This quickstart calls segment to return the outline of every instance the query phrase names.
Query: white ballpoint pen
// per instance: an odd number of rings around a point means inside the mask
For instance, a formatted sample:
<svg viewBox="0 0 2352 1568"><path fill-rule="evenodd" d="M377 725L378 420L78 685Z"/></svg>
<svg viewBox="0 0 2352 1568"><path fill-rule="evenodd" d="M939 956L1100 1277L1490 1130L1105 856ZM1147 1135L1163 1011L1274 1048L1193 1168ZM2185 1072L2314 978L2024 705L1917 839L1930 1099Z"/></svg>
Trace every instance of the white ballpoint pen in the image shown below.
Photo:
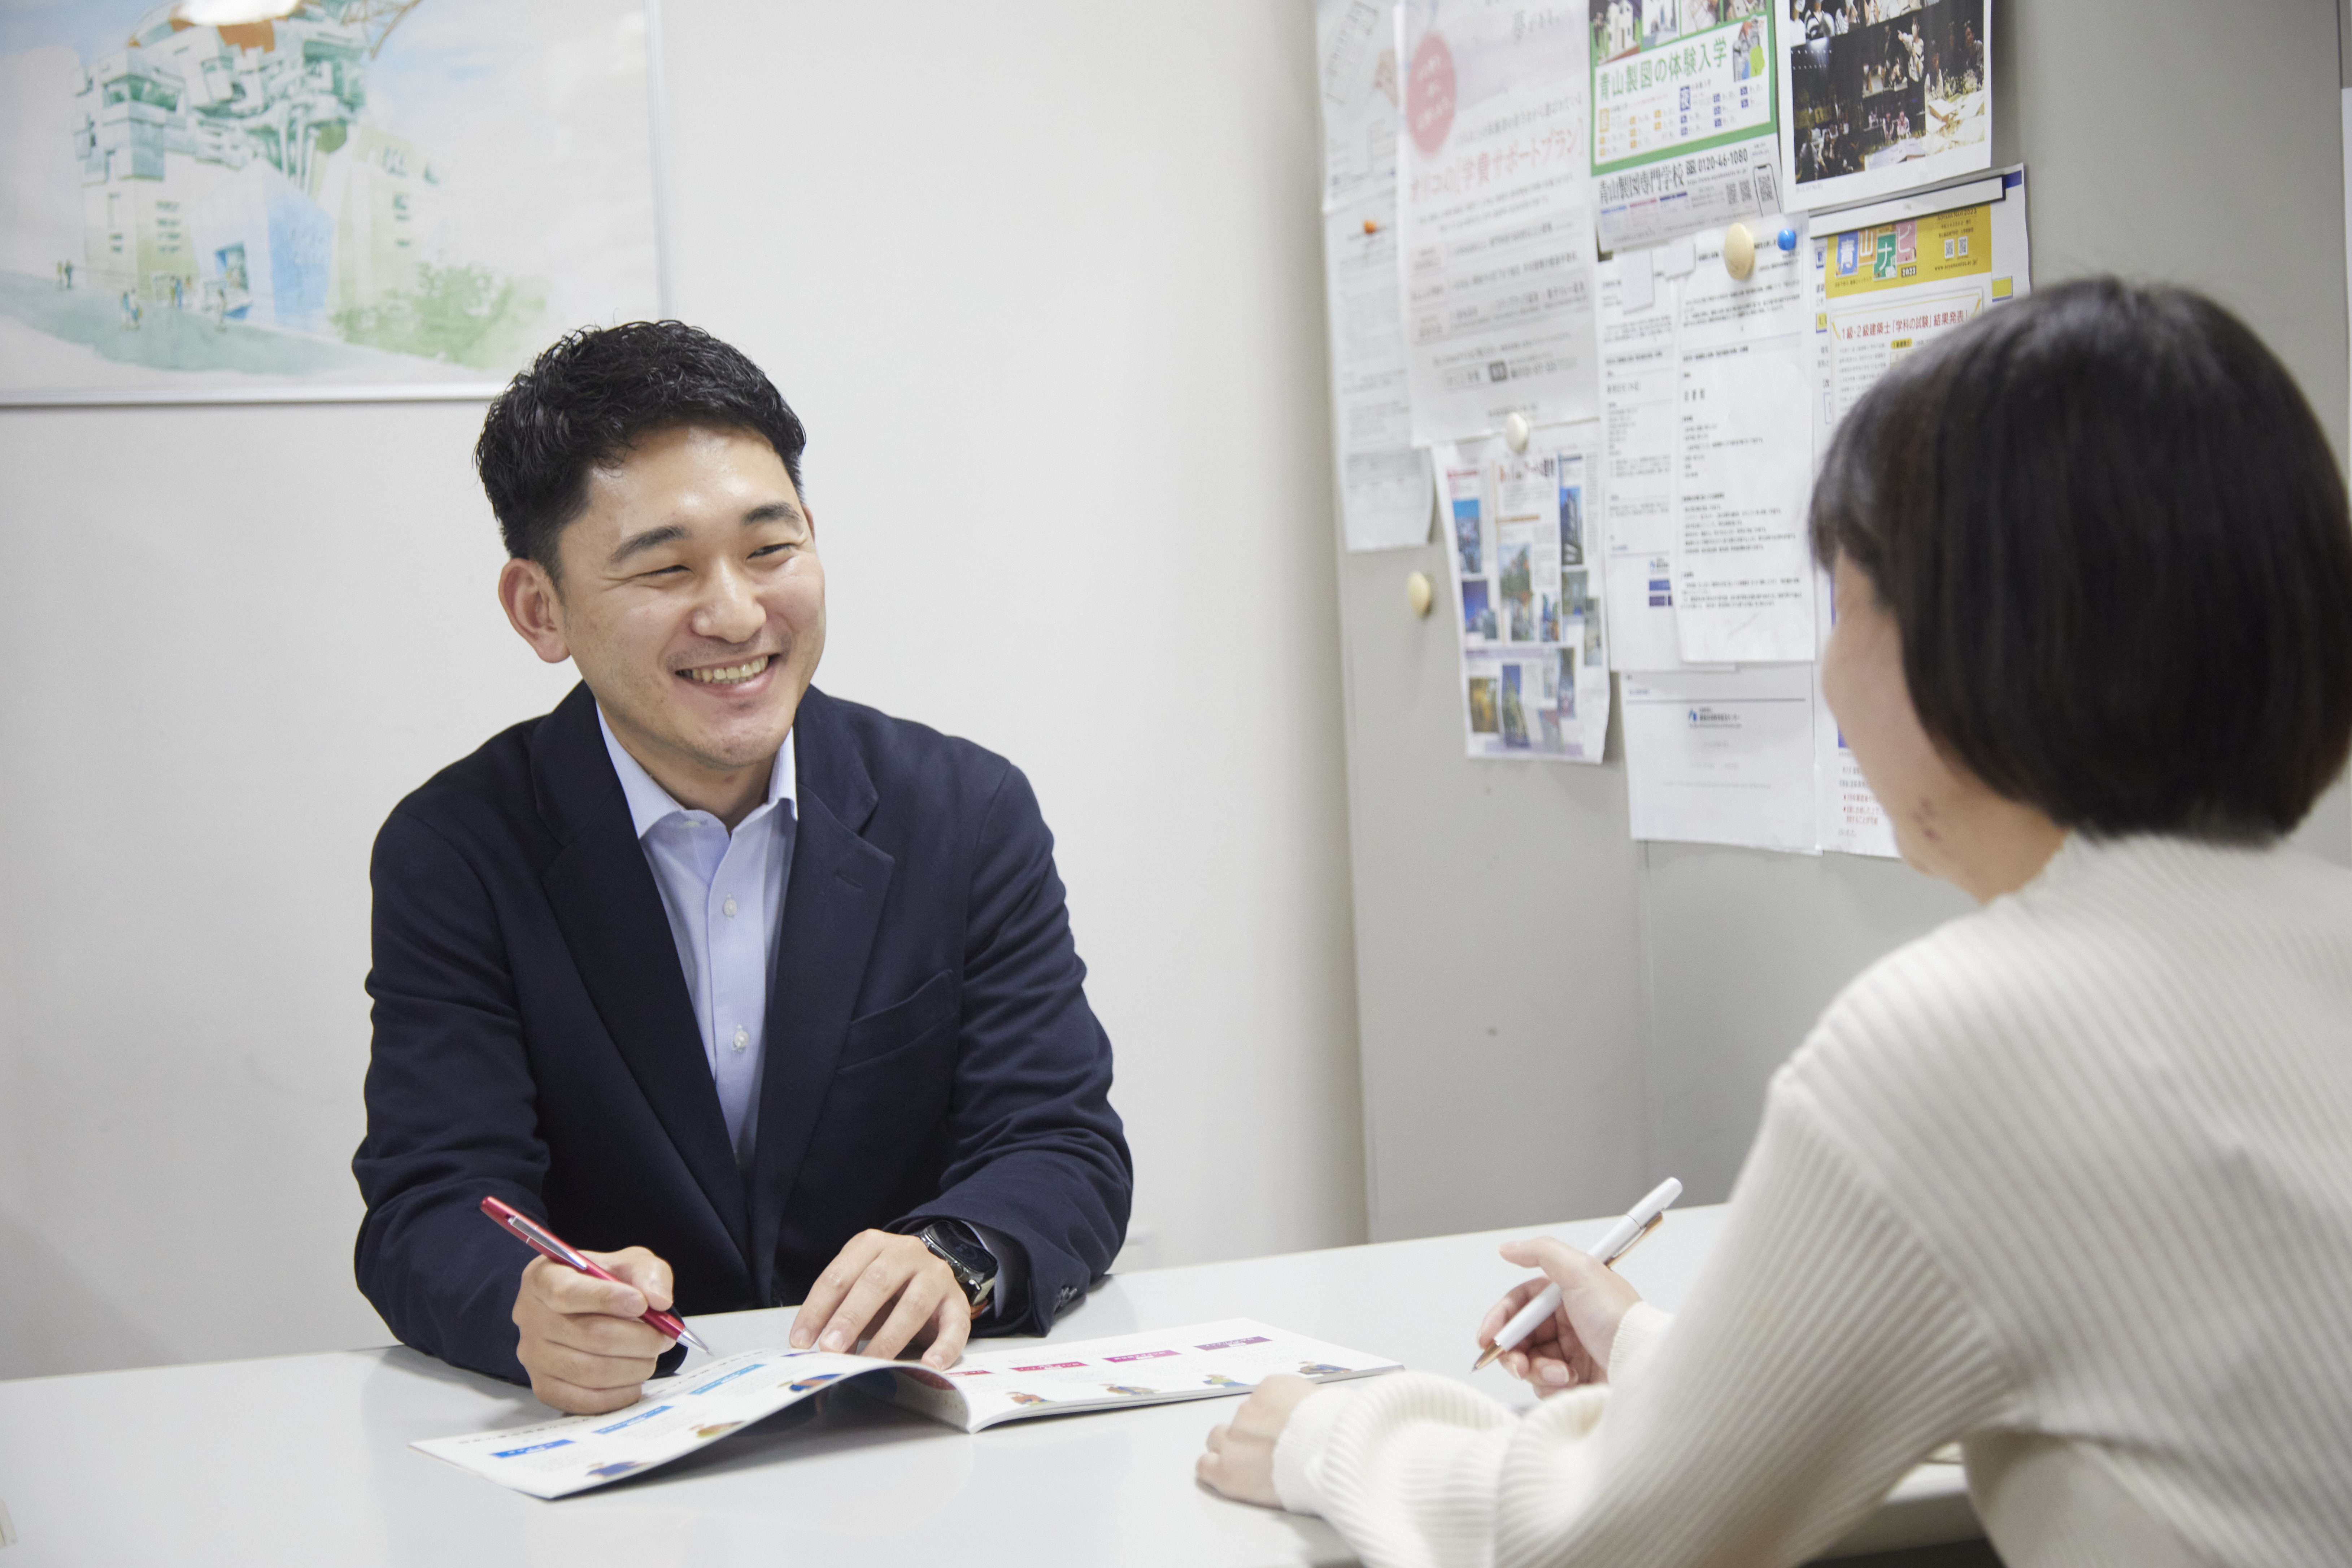
<svg viewBox="0 0 2352 1568"><path fill-rule="evenodd" d="M1682 1195L1682 1183L1668 1177L1622 1217L1589 1253L1606 1268L1622 1258L1664 1219L1664 1212ZM1518 1346L1538 1325L1557 1312L1562 1298L1561 1288L1554 1282L1524 1306L1501 1330L1492 1345L1475 1363L1473 1372L1483 1369L1505 1352Z"/></svg>

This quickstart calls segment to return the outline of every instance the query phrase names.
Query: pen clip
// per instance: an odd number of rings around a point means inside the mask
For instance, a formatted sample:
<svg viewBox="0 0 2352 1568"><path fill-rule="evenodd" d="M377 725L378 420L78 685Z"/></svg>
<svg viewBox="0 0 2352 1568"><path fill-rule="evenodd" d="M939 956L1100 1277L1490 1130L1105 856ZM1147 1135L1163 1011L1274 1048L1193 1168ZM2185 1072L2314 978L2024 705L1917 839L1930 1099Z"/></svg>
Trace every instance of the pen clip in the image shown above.
<svg viewBox="0 0 2352 1568"><path fill-rule="evenodd" d="M553 1259L581 1271L587 1271L587 1261L566 1245L535 1225L526 1216L517 1212L510 1212L499 1217L510 1231L529 1245Z"/></svg>
<svg viewBox="0 0 2352 1568"><path fill-rule="evenodd" d="M1652 1218L1633 1238L1612 1258L1604 1261L1604 1267L1614 1269L1617 1265L1663 1224L1666 1216L1663 1211Z"/></svg>

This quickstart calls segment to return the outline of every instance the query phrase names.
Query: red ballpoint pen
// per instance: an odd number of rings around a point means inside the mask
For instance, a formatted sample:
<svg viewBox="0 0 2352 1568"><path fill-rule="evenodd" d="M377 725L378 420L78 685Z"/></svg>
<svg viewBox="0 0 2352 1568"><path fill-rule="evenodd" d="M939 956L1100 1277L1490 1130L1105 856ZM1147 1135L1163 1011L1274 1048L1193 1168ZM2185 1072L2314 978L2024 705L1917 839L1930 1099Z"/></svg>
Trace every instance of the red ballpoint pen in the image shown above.
<svg viewBox="0 0 2352 1568"><path fill-rule="evenodd" d="M480 1210L499 1225L549 1259L599 1279L626 1284L530 1218L496 1197L484 1197ZM715 1353L673 1313L650 1310L642 1314L642 1321L664 1333L709 1354Z"/></svg>

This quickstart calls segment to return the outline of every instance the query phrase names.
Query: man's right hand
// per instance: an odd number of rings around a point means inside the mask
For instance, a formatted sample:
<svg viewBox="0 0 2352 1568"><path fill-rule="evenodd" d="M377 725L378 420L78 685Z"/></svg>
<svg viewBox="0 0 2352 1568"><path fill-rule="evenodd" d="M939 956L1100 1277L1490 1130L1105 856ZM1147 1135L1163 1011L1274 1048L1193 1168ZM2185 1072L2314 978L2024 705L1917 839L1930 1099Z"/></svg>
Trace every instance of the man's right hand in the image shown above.
<svg viewBox="0 0 2352 1568"><path fill-rule="evenodd" d="M667 1263L644 1247L633 1247L615 1253L583 1253L618 1278L616 1281L601 1280L538 1256L523 1269L512 1316L520 1332L517 1352L536 1396L553 1408L574 1415L600 1414L626 1406L639 1399L642 1384L654 1374L656 1359L675 1342L639 1319L649 1309L666 1310L672 1305L672 1274Z"/></svg>

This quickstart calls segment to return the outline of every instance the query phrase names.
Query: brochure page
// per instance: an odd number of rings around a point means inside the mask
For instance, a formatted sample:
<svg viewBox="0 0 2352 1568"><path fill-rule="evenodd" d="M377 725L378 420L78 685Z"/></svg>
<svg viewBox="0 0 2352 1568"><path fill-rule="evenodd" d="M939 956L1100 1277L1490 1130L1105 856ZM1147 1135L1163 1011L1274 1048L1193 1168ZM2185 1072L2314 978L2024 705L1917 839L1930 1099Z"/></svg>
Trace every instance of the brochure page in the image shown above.
<svg viewBox="0 0 2352 1568"><path fill-rule="evenodd" d="M649 1382L636 1405L601 1415L564 1417L495 1432L420 1441L412 1447L511 1489L542 1499L560 1498L656 1468L836 1384L846 1384L971 1433L1002 1421L1245 1393L1265 1376L1286 1373L1328 1381L1398 1370L1399 1363L1242 1319L1110 1339L1032 1346L971 1354L944 1373L906 1363L818 1351L753 1350L714 1360L679 1375Z"/></svg>

